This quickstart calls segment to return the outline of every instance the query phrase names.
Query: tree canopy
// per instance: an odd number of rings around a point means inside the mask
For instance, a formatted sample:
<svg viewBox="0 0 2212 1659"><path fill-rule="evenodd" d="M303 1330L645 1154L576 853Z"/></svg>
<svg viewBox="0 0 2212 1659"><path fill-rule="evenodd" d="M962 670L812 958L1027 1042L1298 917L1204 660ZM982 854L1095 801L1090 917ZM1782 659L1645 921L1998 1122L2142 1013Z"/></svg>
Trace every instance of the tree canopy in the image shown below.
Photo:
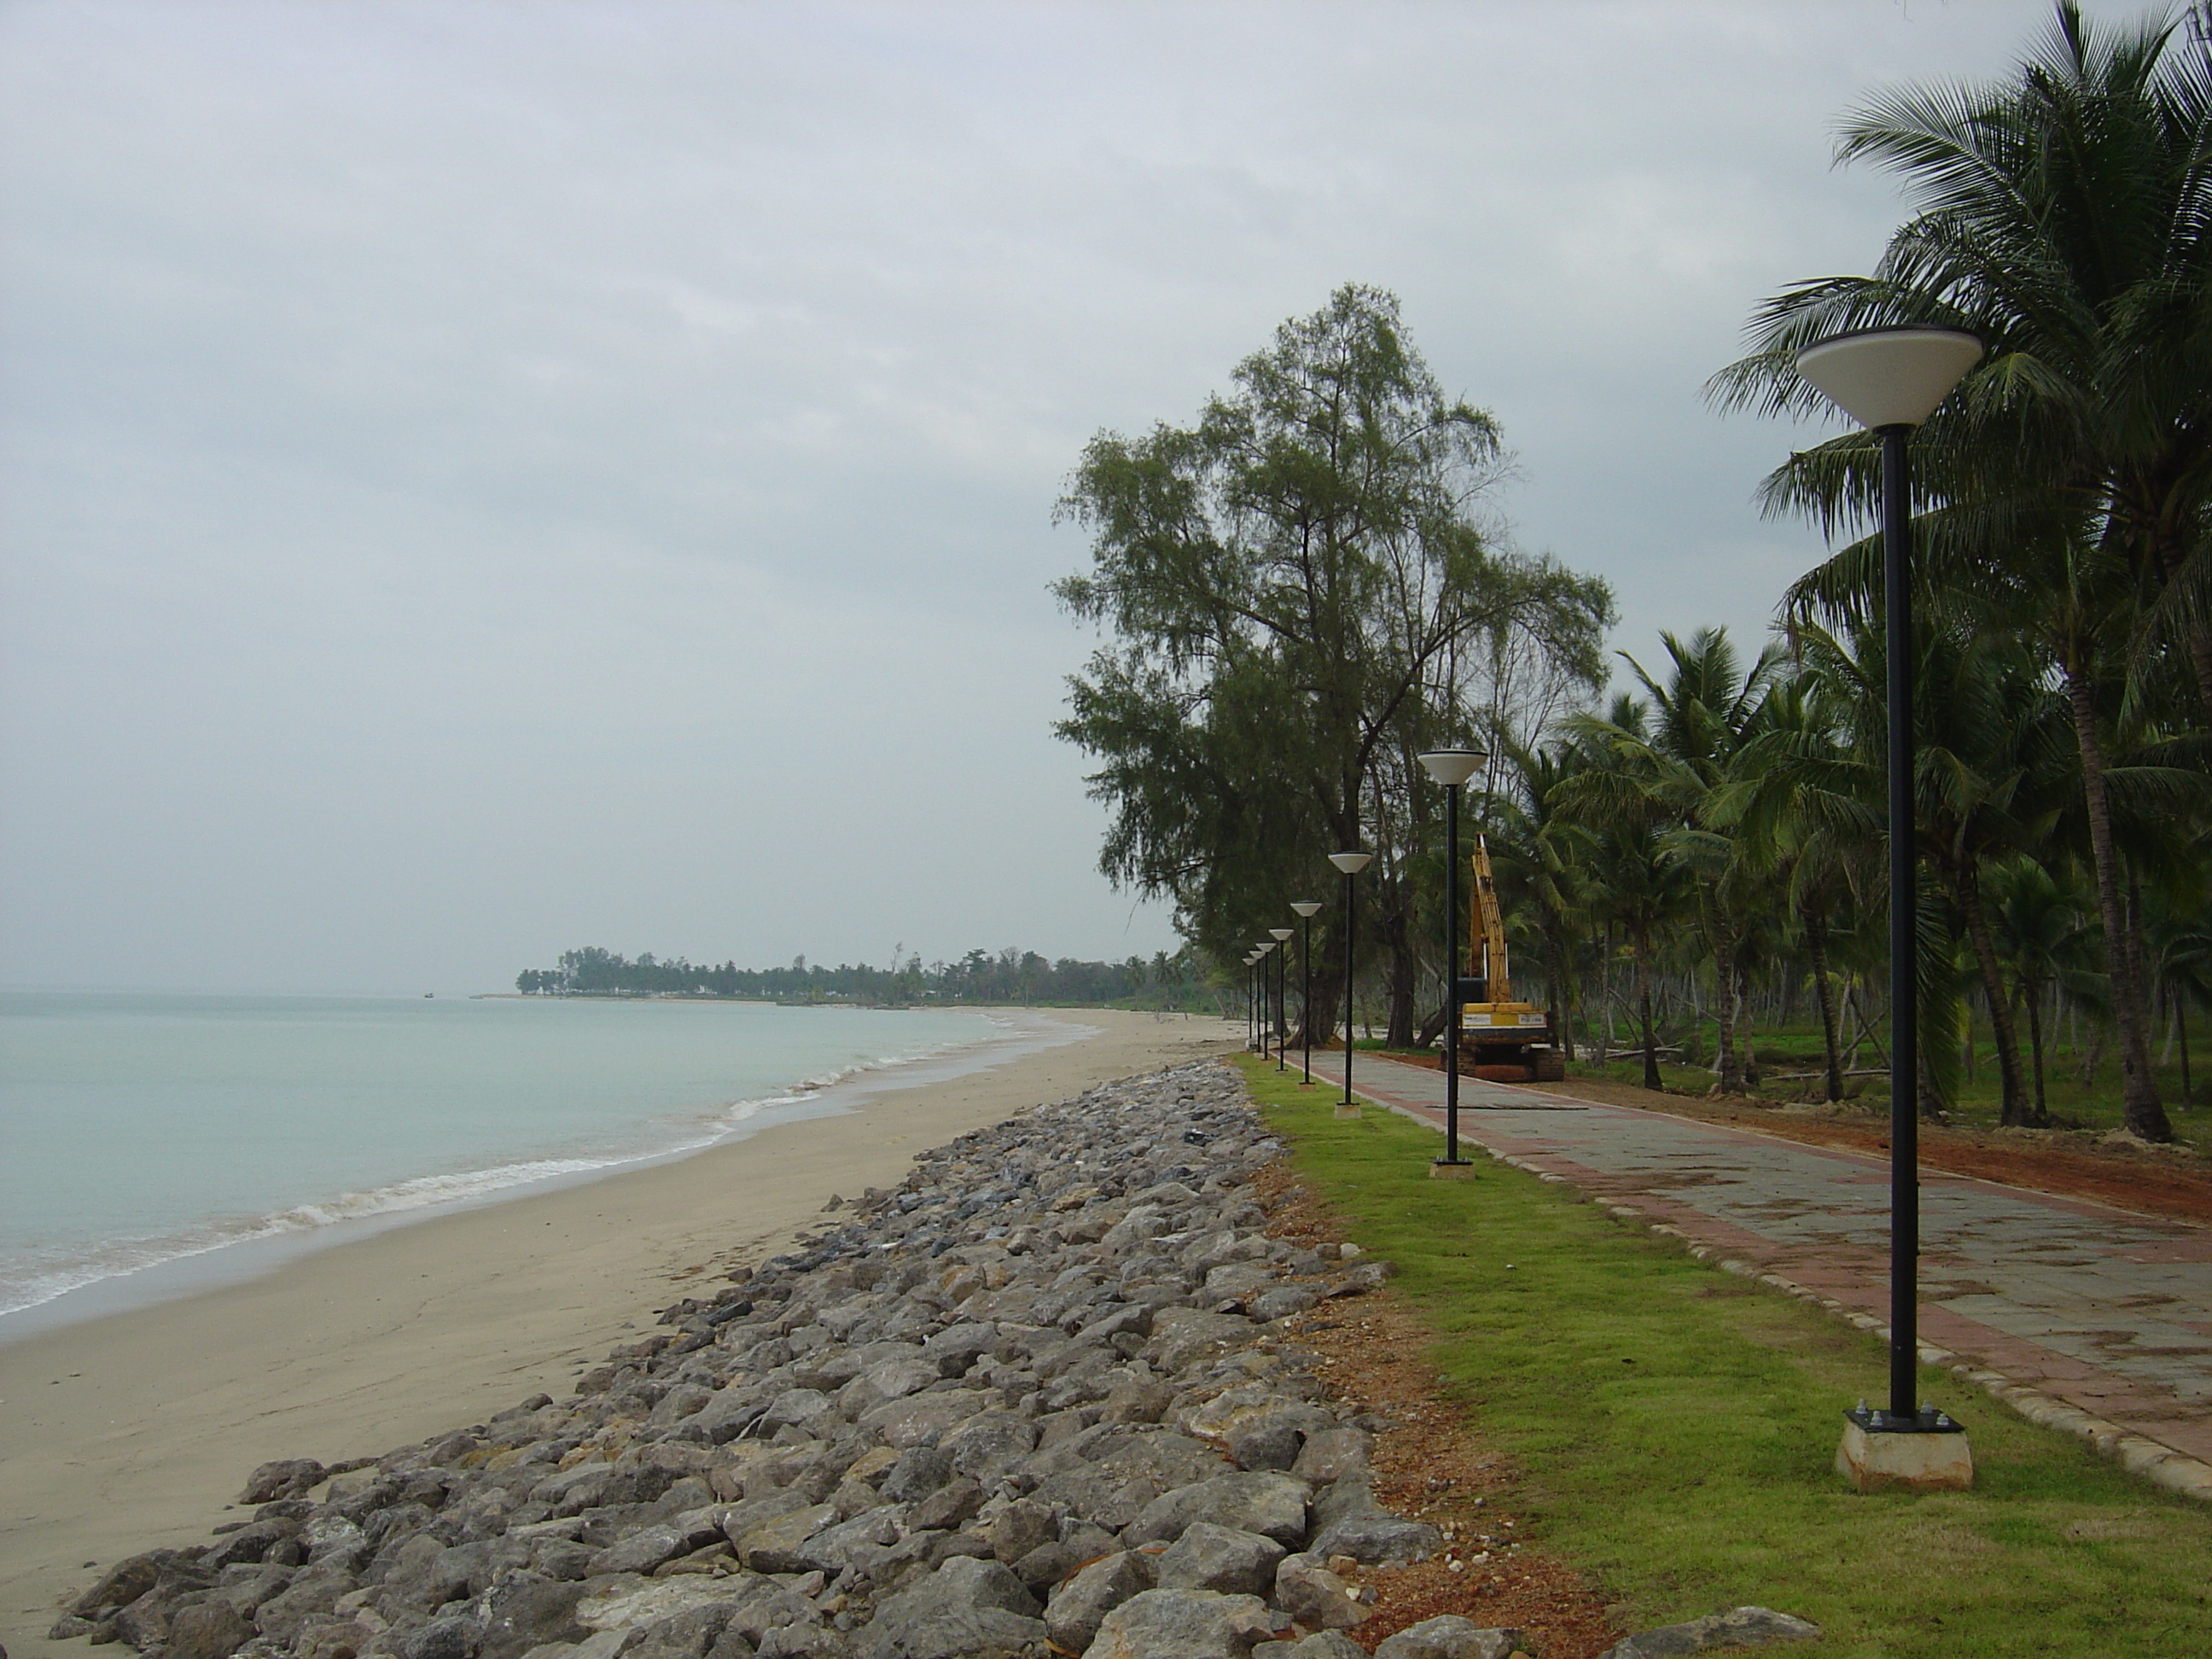
<svg viewBox="0 0 2212 1659"><path fill-rule="evenodd" d="M1393 1028L1413 1009L1412 888L1435 804L1413 763L1418 750L1541 726L1562 698L1601 682L1600 646L1613 611L1605 584L1505 545L1492 507L1508 465L1497 423L1486 412L1447 395L1404 337L1395 299L1373 289L1346 285L1320 312L1285 322L1188 428L1161 423L1138 438L1103 432L1085 447L1060 509L1092 533L1091 568L1056 585L1063 605L1109 635L1070 686L1069 713L1054 731L1101 761L1090 786L1113 810L1100 866L1117 883L1175 901L1184 932L1220 959L1237 954L1296 897L1327 897L1325 854L1360 846L1382 855L1371 882L1394 972Z"/></svg>

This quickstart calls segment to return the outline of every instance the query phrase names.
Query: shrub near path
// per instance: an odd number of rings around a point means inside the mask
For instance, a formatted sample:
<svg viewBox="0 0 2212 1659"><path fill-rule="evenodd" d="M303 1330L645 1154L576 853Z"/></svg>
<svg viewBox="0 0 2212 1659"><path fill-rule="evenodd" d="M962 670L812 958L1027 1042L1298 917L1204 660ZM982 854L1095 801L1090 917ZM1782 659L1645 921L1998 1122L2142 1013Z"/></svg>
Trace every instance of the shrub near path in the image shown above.
<svg viewBox="0 0 2212 1659"><path fill-rule="evenodd" d="M1979 1482L1973 1492L1918 1497L1851 1492L1831 1468L1844 1407L1884 1389L1886 1354L1875 1340L1795 1301L1729 1275L1528 1174L1486 1162L1468 1182L1428 1180L1437 1135L1376 1107L1358 1121L1334 1121L1330 1092L1248 1061L1254 1097L1290 1145L1296 1175L1346 1236L1397 1265L1396 1295L1432 1340L1424 1361L1474 1432L1520 1480L1497 1498L1536 1553L1573 1565L1604 1592L1619 1629L1643 1629L1748 1601L1814 1620L1829 1633L1791 1655L1996 1659L2001 1656L2200 1656L2212 1652L2212 1512L2129 1477L2075 1440L2034 1427L1989 1401L1954 1399L1957 1380L1934 1368L1923 1373L1926 1395L1968 1412Z"/></svg>

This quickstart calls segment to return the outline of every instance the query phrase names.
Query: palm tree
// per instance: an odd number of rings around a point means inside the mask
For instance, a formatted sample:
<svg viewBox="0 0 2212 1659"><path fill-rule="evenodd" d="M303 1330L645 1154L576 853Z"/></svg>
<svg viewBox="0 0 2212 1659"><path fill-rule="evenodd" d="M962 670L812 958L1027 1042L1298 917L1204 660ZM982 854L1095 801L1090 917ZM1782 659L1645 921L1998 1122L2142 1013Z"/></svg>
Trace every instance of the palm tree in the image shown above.
<svg viewBox="0 0 2212 1659"><path fill-rule="evenodd" d="M1651 970L1661 931L1683 909L1688 884L1681 862L1670 856L1664 836L1674 822L1673 810L1641 775L1641 753L1649 747L1646 708L1624 695L1616 698L1605 720L1584 716L1568 724L1580 762L1555 784L1547 799L1565 817L1581 825L1586 836L1589 901L1593 919L1627 938L1632 955L1643 1062L1643 1086L1657 1092L1664 1086L1657 1066Z"/></svg>
<svg viewBox="0 0 2212 1659"><path fill-rule="evenodd" d="M1560 805L1559 785L1588 763L1588 756L1568 743L1538 748L1508 739L1499 743L1505 787L1491 803L1490 849L1497 869L1534 912L1545 973L1549 1020L1567 1060L1576 1058L1574 1028L1579 995L1573 922L1593 906L1592 867L1595 846L1589 829L1574 820Z"/></svg>
<svg viewBox="0 0 2212 1659"><path fill-rule="evenodd" d="M2022 855L1992 867L1986 878L1991 919L2000 951L2010 969L2014 993L2027 1015L2030 1036L2033 1106L2030 1122L2039 1126L2049 1121L2045 1081L2048 1046L2042 1011L2051 993L2094 998L2100 988L2092 964L2092 945L2083 920L2084 896L2057 880L2045 864Z"/></svg>
<svg viewBox="0 0 2212 1659"><path fill-rule="evenodd" d="M1783 658L1776 647L1763 650L1748 671L1742 671L1724 629L1703 629L1686 645L1671 633L1661 635L1673 666L1666 684L1655 680L1633 658L1624 659L1653 701L1633 725L1584 715L1569 724L1590 743L1611 753L1614 764L1580 774L1563 784L1562 804L1585 815L1615 815L1652 825L1660 854L1704 878L1696 884L1697 902L1717 975L1719 1087L1724 1094L1741 1091L1749 1069L1743 1017L1747 964L1741 951L1749 915L1760 906L1748 889L1759 877L1717 808L1736 778L1758 730L1759 711ZM1656 1076L1647 1035L1647 1071Z"/></svg>
<svg viewBox="0 0 2212 1659"><path fill-rule="evenodd" d="M1879 817L1863 801L1832 793L1832 785L1849 770L1848 743L1863 698L1839 695L1833 679L1804 669L1802 639L1795 641L1798 672L1776 679L1762 706L1759 732L1747 743L1734 782L1715 799L1711 813L1745 838L1755 863L1765 866L1796 918L1822 1025L1825 1097L1832 1103L1844 1098L1843 1044L1831 947L1837 920L1876 881L1881 826Z"/></svg>
<svg viewBox="0 0 2212 1659"><path fill-rule="evenodd" d="M2212 307L2212 52L2166 21L2097 29L2065 0L2051 27L2003 82L1905 88L1878 96L1844 123L1838 159L1871 159L1905 176L1921 210L1893 234L1874 276L1804 282L1765 303L1753 323L1753 351L1715 378L1722 404L1809 412L1815 396L1793 373L1795 352L1818 337L1850 328L1917 321L1972 329L1990 349L1954 398L1917 434L1918 470L1929 501L1923 566L1936 603L2033 637L2063 678L2075 732L2122 1052L2127 1125L2151 1139L2171 1137L2149 1073L2146 988L2138 938L2124 911L2102 750L2116 687L2147 663L2179 653L2212 710L2212 607L2205 528L2212 518L2212 336L2198 320ZM1770 508L1808 513L1827 528L1869 519L1876 496L1879 453L1871 434L1855 434L1797 456L1766 483ZM1802 584L1797 600L1846 615L1875 589L1872 544L1860 542Z"/></svg>

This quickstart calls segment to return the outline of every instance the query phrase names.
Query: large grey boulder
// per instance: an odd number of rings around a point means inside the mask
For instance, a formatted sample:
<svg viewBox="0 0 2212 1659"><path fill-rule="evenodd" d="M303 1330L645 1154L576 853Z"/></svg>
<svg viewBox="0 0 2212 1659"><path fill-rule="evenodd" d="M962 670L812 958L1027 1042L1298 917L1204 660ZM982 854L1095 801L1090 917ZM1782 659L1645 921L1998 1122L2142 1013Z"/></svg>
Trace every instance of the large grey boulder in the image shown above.
<svg viewBox="0 0 2212 1659"><path fill-rule="evenodd" d="M1439 1530L1428 1523L1408 1521L1380 1511L1349 1516L1316 1530L1310 1547L1311 1553L1325 1559L1334 1555L1346 1555L1366 1565L1389 1561L1421 1561L1436 1553L1443 1543Z"/></svg>
<svg viewBox="0 0 2212 1659"><path fill-rule="evenodd" d="M174 1552L152 1552L128 1557L111 1568L98 1582L70 1604L70 1612L88 1620L131 1603L154 1586L160 1576L162 1559Z"/></svg>
<svg viewBox="0 0 2212 1659"><path fill-rule="evenodd" d="M255 1612L255 1620L264 1639L280 1644L290 1644L307 1620L330 1614L339 1598L355 1589L357 1582L350 1572L311 1569L298 1574L283 1591L260 1604Z"/></svg>
<svg viewBox="0 0 2212 1659"><path fill-rule="evenodd" d="M243 1505L258 1505L285 1498L296 1497L307 1492L324 1479L327 1472L323 1465L313 1459L283 1459L264 1463L254 1469L235 1502Z"/></svg>
<svg viewBox="0 0 2212 1659"><path fill-rule="evenodd" d="M822 1529L804 1540L793 1552L805 1566L832 1576L846 1571L862 1577L872 1577L900 1540L902 1506L890 1504L867 1510L849 1521Z"/></svg>
<svg viewBox="0 0 2212 1659"><path fill-rule="evenodd" d="M885 1444L901 1451L910 1447L934 1445L952 1427L975 1414L984 1406L983 1397L975 1391L963 1389L938 1393L921 1393L886 1403L862 1414L860 1425L879 1437Z"/></svg>
<svg viewBox="0 0 2212 1659"><path fill-rule="evenodd" d="M298 1536L307 1553L308 1565L333 1565L352 1571L360 1571L374 1553L362 1528L349 1517L339 1513L324 1513L311 1518Z"/></svg>
<svg viewBox="0 0 2212 1659"><path fill-rule="evenodd" d="M922 1344L922 1353L936 1364L941 1376L951 1377L963 1376L978 1358L990 1352L1000 1340L996 1324L972 1322L954 1325L935 1334Z"/></svg>
<svg viewBox="0 0 2212 1659"><path fill-rule="evenodd" d="M1197 1298L1202 1307L1217 1308L1226 1302L1241 1309L1274 1283L1275 1271L1270 1263L1255 1261L1231 1263L1213 1268L1206 1275Z"/></svg>
<svg viewBox="0 0 2212 1659"><path fill-rule="evenodd" d="M213 1573L234 1565L261 1563L282 1541L296 1536L301 1528L300 1521L279 1516L251 1522L223 1538L222 1541L199 1558L196 1565L200 1571Z"/></svg>
<svg viewBox="0 0 2212 1659"><path fill-rule="evenodd" d="M949 1457L953 1472L988 1485L1012 1469L1036 1448L1038 1431L1033 1420L1010 1412L986 1411L974 1415L944 1436L937 1448Z"/></svg>
<svg viewBox="0 0 2212 1659"><path fill-rule="evenodd" d="M1284 1547L1270 1537L1204 1521L1192 1522L1155 1562L1155 1581L1158 1588L1203 1589L1224 1594L1263 1595L1274 1582L1276 1566L1285 1557Z"/></svg>
<svg viewBox="0 0 2212 1659"><path fill-rule="evenodd" d="M477 1603L477 1617L481 1630L477 1659L517 1659L533 1647L550 1643L581 1640L590 1633L575 1620L574 1611L586 1587L580 1582L554 1582L518 1574L492 1587Z"/></svg>
<svg viewBox="0 0 2212 1659"><path fill-rule="evenodd" d="M1254 1645L1273 1635L1277 1620L1258 1596L1221 1595L1200 1590L1154 1589L1137 1595L1107 1613L1083 1659L1247 1659Z"/></svg>
<svg viewBox="0 0 2212 1659"><path fill-rule="evenodd" d="M881 1603L866 1631L864 1650L867 1659L1011 1659L1024 1649L1047 1638L1036 1600L1010 1570L996 1561L957 1556Z"/></svg>
<svg viewBox="0 0 2212 1659"><path fill-rule="evenodd" d="M818 1390L809 1389L790 1389L779 1395L769 1403L760 1420L763 1426L769 1430L786 1425L802 1426L834 1408L830 1397Z"/></svg>
<svg viewBox="0 0 2212 1659"><path fill-rule="evenodd" d="M988 1542L996 1559L1010 1566L1034 1550L1056 1537L1057 1520L1050 1508L1030 1499L1017 1499L1003 1504L987 1519L980 1519L979 1531Z"/></svg>
<svg viewBox="0 0 2212 1659"><path fill-rule="evenodd" d="M839 1392L838 1403L848 1411L864 1412L882 1404L915 1394L939 1379L940 1373L934 1360L919 1356L887 1359L869 1367Z"/></svg>
<svg viewBox="0 0 2212 1659"><path fill-rule="evenodd" d="M835 1506L820 1503L783 1514L749 1529L737 1546L737 1553L744 1567L759 1573L799 1572L809 1570L804 1547L814 1534L837 1522L838 1516Z"/></svg>
<svg viewBox="0 0 2212 1659"><path fill-rule="evenodd" d="M406 1539L385 1561L378 1604L389 1617L392 1609L432 1610L466 1593L471 1560L467 1555L456 1556L435 1534L423 1531Z"/></svg>
<svg viewBox="0 0 2212 1659"><path fill-rule="evenodd" d="M643 1528L589 1558L586 1571L591 1576L625 1573L646 1574L696 1547L685 1530L669 1523Z"/></svg>
<svg viewBox="0 0 2212 1659"><path fill-rule="evenodd" d="M694 1575L643 1580L633 1578L596 1581L586 1587L594 1592L574 1602L574 1621L587 1632L619 1631L654 1625L706 1604L729 1601L745 1593L744 1588L734 1589L726 1582ZM744 1587L757 1587L763 1581L750 1577L744 1581Z"/></svg>
<svg viewBox="0 0 2212 1659"><path fill-rule="evenodd" d="M729 1659L721 1650L740 1639L750 1646L765 1645L777 1630L811 1631L819 1626L820 1613L814 1605L791 1588L773 1580L750 1577L737 1591L715 1650L719 1659Z"/></svg>
<svg viewBox="0 0 2212 1659"><path fill-rule="evenodd" d="M259 1606L282 1591L296 1574L294 1569L264 1564L239 1565L226 1569L220 1577L214 1595L250 1620Z"/></svg>
<svg viewBox="0 0 2212 1659"><path fill-rule="evenodd" d="M1273 1472L1243 1472L1220 1475L1170 1491L1146 1506L1127 1530L1128 1542L1173 1541L1193 1522L1203 1521L1267 1536L1292 1549L1303 1541L1306 1529L1310 1488L1289 1475Z"/></svg>
<svg viewBox="0 0 2212 1659"><path fill-rule="evenodd" d="M1279 1285L1265 1291L1253 1298L1247 1310L1250 1316L1259 1321L1272 1322L1308 1311L1320 1301L1320 1291L1310 1286L1300 1285Z"/></svg>
<svg viewBox="0 0 2212 1659"><path fill-rule="evenodd" d="M1254 1648L1252 1659L1369 1659L1368 1651L1340 1632L1332 1630L1316 1632L1299 1640L1263 1643Z"/></svg>
<svg viewBox="0 0 2212 1659"><path fill-rule="evenodd" d="M1125 1601L1153 1586L1146 1557L1124 1550L1092 1561L1064 1582L1053 1594L1043 1614L1051 1640L1061 1649L1079 1655L1090 1646L1105 1614Z"/></svg>
<svg viewBox="0 0 2212 1659"><path fill-rule="evenodd" d="M896 1460L877 1484L878 1493L889 1502L913 1503L943 1487L951 1477L951 1458L939 1447L913 1447L899 1453Z"/></svg>
<svg viewBox="0 0 2212 1659"><path fill-rule="evenodd" d="M398 1659L476 1659L480 1633L473 1620L458 1614L443 1617L409 1630L398 1644Z"/></svg>
<svg viewBox="0 0 2212 1659"><path fill-rule="evenodd" d="M1258 1332L1251 1321L1240 1316L1179 1308L1162 1309L1154 1317L1153 1334L1144 1352L1144 1356L1164 1372L1177 1372L1200 1358L1211 1358L1250 1340Z"/></svg>
<svg viewBox="0 0 2212 1659"><path fill-rule="evenodd" d="M970 1480L960 1479L933 1491L914 1505L907 1516L907 1526L915 1530L951 1530L961 1527L975 1516L987 1498L981 1488Z"/></svg>
<svg viewBox="0 0 2212 1659"><path fill-rule="evenodd" d="M1335 1482L1348 1475L1365 1476L1370 1466L1372 1437L1357 1425L1344 1425L1326 1428L1309 1435L1290 1470L1294 1476L1318 1486Z"/></svg>
<svg viewBox="0 0 2212 1659"><path fill-rule="evenodd" d="M1382 1641L1375 1650L1375 1659L1504 1659L1525 1644L1525 1634L1518 1629L1480 1627L1462 1616L1443 1614L1411 1626Z"/></svg>
<svg viewBox="0 0 2212 1659"><path fill-rule="evenodd" d="M1311 1630L1341 1630L1354 1627L1370 1616L1370 1609L1355 1599L1352 1587L1326 1566L1325 1559L1308 1552L1285 1556L1275 1569L1274 1583L1275 1601L1297 1623Z"/></svg>
<svg viewBox="0 0 2212 1659"><path fill-rule="evenodd" d="M1715 1613L1697 1620L1638 1632L1611 1647L1601 1659L1676 1659L1712 1649L1748 1647L1778 1641L1818 1639L1823 1633L1820 1626L1808 1621L1753 1605Z"/></svg>
<svg viewBox="0 0 2212 1659"><path fill-rule="evenodd" d="M171 1620L164 1654L179 1659L226 1659L255 1634L254 1627L239 1610L223 1600L214 1599L179 1610Z"/></svg>

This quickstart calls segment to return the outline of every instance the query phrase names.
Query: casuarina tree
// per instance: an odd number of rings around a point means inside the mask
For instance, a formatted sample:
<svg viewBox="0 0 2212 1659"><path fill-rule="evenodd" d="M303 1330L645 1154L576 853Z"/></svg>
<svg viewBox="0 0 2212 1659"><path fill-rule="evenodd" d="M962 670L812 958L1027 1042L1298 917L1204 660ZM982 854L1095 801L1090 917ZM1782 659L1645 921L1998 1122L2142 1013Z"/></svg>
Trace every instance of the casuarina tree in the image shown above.
<svg viewBox="0 0 2212 1659"><path fill-rule="evenodd" d="M1413 937L1407 873L1421 840L1409 819L1435 809L1400 759L1418 748L1476 740L1486 721L1490 666L1527 644L1593 684L1611 599L1603 583L1501 546L1489 505L1507 466L1492 417L1445 392L1404 337L1392 295L1346 285L1319 313L1285 322L1188 428L1161 424L1137 437L1103 432L1086 447L1060 507L1092 535L1091 568L1055 586L1062 605L1108 637L1070 685L1069 712L1054 731L1099 760L1091 790L1113 809L1100 866L1118 884L1175 902L1184 932L1220 960L1247 947L1259 927L1282 925L1290 898L1334 898L1325 854L1364 844L1384 856L1367 877L1389 933ZM1322 991L1343 951L1316 944Z"/></svg>

